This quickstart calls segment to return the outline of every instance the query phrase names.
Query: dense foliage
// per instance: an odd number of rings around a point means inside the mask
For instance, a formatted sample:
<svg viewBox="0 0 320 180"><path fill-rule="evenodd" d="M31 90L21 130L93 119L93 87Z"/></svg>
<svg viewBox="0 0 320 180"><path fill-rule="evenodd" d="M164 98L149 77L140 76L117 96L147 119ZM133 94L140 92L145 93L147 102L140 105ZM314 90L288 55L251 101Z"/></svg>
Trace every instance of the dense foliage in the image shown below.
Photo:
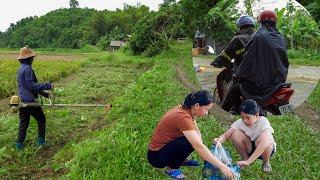
<svg viewBox="0 0 320 180"><path fill-rule="evenodd" d="M181 9L181 5L175 3L170 5L168 4L163 4L158 12L156 14L155 12L151 13L140 21L135 28L132 39L130 41L130 46L134 54L144 53L148 56L152 56L159 53L163 50L168 48L170 40L185 36L184 26L182 22Z"/></svg>
<svg viewBox="0 0 320 180"><path fill-rule="evenodd" d="M302 10L298 10L289 4L288 4L286 9L283 9L277 12L278 17L278 21L277 26L284 36L288 44L291 49L296 48L314 49L319 50L320 48L320 31L319 26L311 16Z"/></svg>
<svg viewBox="0 0 320 180"><path fill-rule="evenodd" d="M77 4L73 4L72 8L65 8L52 11L41 17L31 17L23 18L15 24L12 23L6 32L0 34L0 47L7 47L16 48L21 47L27 44L33 48L80 48L87 44L95 45L99 41L101 37L108 37L108 43L116 38L110 36L117 32L116 36L119 40L119 35L132 33L135 23L145 15L149 13L149 8L145 6L133 6L125 5L124 10L109 11L105 10L103 11L99 11L92 9L85 8L83 9L74 7ZM115 27L118 27L119 31L115 31Z"/></svg>
<svg viewBox="0 0 320 180"><path fill-rule="evenodd" d="M189 37L193 37L196 30L203 26L205 23L205 17L209 10L214 7L217 1L209 0L191 0L193 1L187 0L182 0L178 2L181 3L183 20L185 26L186 34Z"/></svg>
<svg viewBox="0 0 320 180"><path fill-rule="evenodd" d="M220 42L228 42L232 37L237 28L236 27L235 22L236 20L239 16L233 7L235 0L227 0L219 2L214 8L213 8L209 11L205 17L205 26L203 27L203 31L206 32L207 36L212 38Z"/></svg>
<svg viewBox="0 0 320 180"><path fill-rule="evenodd" d="M21 47L27 44L33 48L42 47L49 47L72 48L78 48L82 46L86 43L86 39L83 38L86 33L90 32L90 25L91 18L95 10L91 9L85 9L73 8L71 9L60 9L50 12L46 15L41 17L31 17L23 19L15 24L11 24L10 28L5 32L8 36L7 42L7 46L12 47Z"/></svg>
<svg viewBox="0 0 320 180"><path fill-rule="evenodd" d="M239 15L234 7L236 0L164 0L157 12L150 12L148 7L138 4L135 6L124 4L123 10L119 9L112 11L105 10L101 11L85 8L84 9L78 8L79 4L76 0L71 0L69 9L59 9L51 12L41 17L29 17L22 19L15 24L11 24L10 28L5 32L0 32L0 47L5 47L18 48L27 44L34 48L81 48L87 44L92 45L96 45L102 49L108 49L111 41L116 40L123 40L131 33L132 37L129 48L135 54L144 54L150 56L154 55L169 47L170 41L182 37L186 37L193 38L196 31L200 30L208 37L223 44L231 39L236 29L235 22ZM281 13L281 9L278 14L280 18L278 26L279 30L284 34L290 48L314 48L319 49L319 25L308 15L301 12L291 13L297 10L287 5L288 14ZM308 1L299 1L308 9L315 20L319 22L319 14L320 10L319 5L320 0ZM253 0L245 0L246 10L250 15L252 10L251 5Z"/></svg>
<svg viewBox="0 0 320 180"><path fill-rule="evenodd" d="M320 0L314 0L313 2L308 4L306 7L313 17L318 23L319 25L320 21Z"/></svg>

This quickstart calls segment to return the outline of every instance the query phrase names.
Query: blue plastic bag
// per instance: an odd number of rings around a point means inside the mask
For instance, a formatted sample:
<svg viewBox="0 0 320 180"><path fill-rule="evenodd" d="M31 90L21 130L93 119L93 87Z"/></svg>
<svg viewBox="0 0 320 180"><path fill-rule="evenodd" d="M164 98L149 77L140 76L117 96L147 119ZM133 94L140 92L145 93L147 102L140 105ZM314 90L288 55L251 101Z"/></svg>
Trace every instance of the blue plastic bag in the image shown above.
<svg viewBox="0 0 320 180"><path fill-rule="evenodd" d="M222 146L218 146L212 145L211 152L211 153L215 155L216 158L228 166L234 174L236 180L239 180L240 178L240 168L238 165L234 164L232 164L232 159L229 152ZM220 169L209 163L210 162L205 161L204 166L204 167L202 170L203 177L207 178L210 180L223 180L227 179L220 170Z"/></svg>

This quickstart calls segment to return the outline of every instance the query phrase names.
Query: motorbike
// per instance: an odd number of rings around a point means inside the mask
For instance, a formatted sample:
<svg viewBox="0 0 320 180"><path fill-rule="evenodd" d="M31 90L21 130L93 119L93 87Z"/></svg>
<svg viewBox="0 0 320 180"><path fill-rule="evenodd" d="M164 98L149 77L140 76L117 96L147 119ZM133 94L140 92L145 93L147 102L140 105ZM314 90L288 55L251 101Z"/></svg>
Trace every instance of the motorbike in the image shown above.
<svg viewBox="0 0 320 180"><path fill-rule="evenodd" d="M263 110L263 111L265 115L269 112L274 115L279 115L289 113L293 111L293 105L289 103L289 101L295 90L291 87L291 83L285 83L280 85L280 86L275 93L273 93L271 97L267 100L266 101L259 104ZM213 66L217 68L224 68L218 75L216 79L216 83L217 85L214 90L214 100L217 104L221 106L222 103L227 94L232 83L235 83L235 79L233 77L233 61L229 61L219 56L210 64ZM244 100L244 98L242 95L241 99Z"/></svg>

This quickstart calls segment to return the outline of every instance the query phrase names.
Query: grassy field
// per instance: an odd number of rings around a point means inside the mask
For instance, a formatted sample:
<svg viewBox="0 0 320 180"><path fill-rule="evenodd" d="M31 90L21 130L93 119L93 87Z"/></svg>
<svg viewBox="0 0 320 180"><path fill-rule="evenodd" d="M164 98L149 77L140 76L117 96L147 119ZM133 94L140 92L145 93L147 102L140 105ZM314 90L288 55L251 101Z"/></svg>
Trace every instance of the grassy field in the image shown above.
<svg viewBox="0 0 320 180"><path fill-rule="evenodd" d="M34 120L28 132L27 142L28 146L24 151L18 153L11 148L17 131L17 117L7 114L2 114L0 122L0 140L5 139L0 145L0 163L5 165L0 167L0 177L11 179L19 177L34 178L89 179L168 179L162 170L151 167L146 158L147 148L151 135L160 117L170 108L182 102L186 94L191 92L183 86L177 76L177 67L181 67L184 72L185 77L189 82L196 83L196 78L192 68L191 54L190 50L191 43L173 45L172 49L152 58L147 58L135 56L130 56L123 52L92 58L87 68L83 68L79 74L67 78L61 81L57 93L61 102L80 102L103 103L111 102L114 106L108 114L98 109L50 109L46 110L48 122L48 139L54 146L48 150L40 150L33 147L36 126ZM303 119L288 115L290 116L268 116L275 131L275 136L278 146L278 150L271 160L273 172L267 176L261 170L261 161L257 161L247 168L242 170L241 175L243 179L320 179L319 162L320 153L318 149L320 142L320 135L304 125ZM205 143L210 148L212 139L227 129L219 123L224 119L216 119L212 116L197 120ZM189 179L201 179L201 167L199 168L182 168ZM238 161L239 157L229 142L224 145L231 151L234 160ZM199 158L193 153L193 158Z"/></svg>
<svg viewBox="0 0 320 180"><path fill-rule="evenodd" d="M31 121L26 141L26 148L20 152L16 152L13 147L17 132L18 122L18 118L16 114L15 115L4 113L1 114L0 128L0 162L3 166L0 169L0 177L4 177L9 179L22 178L41 177L43 173L48 176L47 171L51 172L51 169L46 166L50 163L50 159L67 143L74 142L72 143L80 142L87 137L90 133L112 124L113 121L105 118L107 113L104 108L88 108L84 109L70 108L62 108L58 109L46 109L45 113L47 117L47 141L51 143L52 147L46 150L38 149L34 146L37 130L35 121ZM86 65L75 74L58 82L59 87L55 88L56 100L57 103L95 103L104 104L111 103L116 96L120 96L125 93L125 89L133 83L140 74L148 69L152 62L135 61L135 62L124 59L119 59L115 60L115 56L111 55L100 55L96 57L92 57L86 61ZM48 70L52 70L59 65L48 67ZM71 157L72 153L67 156Z"/></svg>
<svg viewBox="0 0 320 180"><path fill-rule="evenodd" d="M63 59L58 60L54 59L55 60L34 60L33 67L34 71L37 76L39 82L47 82L49 81L54 82L60 79L60 78L64 78L71 74L75 72L84 64L84 60L74 61L68 61ZM0 57L0 80L1 84L0 89L0 99L4 98L17 93L17 82L16 77L17 71L20 65L19 61L11 59L7 60Z"/></svg>
<svg viewBox="0 0 320 180"><path fill-rule="evenodd" d="M102 52L102 50L94 46L90 45L86 45L80 49L71 49L53 48L37 48L35 49L31 47L37 54L67 54L71 55L80 54L84 54L88 53L89 54ZM7 53L11 54L15 53L17 56L19 53L20 48L14 48L16 49L10 48L0 48L0 54Z"/></svg>
<svg viewBox="0 0 320 180"><path fill-rule="evenodd" d="M81 178L98 179L107 177L111 179L165 179L168 177L162 171L151 167L148 163L146 159L147 146L154 127L159 119L166 110L177 104L181 103L188 91L179 82L175 77L174 63L179 63L183 64L187 67L186 72L192 71L191 57L189 57L189 51L185 50L187 46L179 46L174 48L172 52L167 52L156 58L154 67L138 79L134 85L122 96L115 99L115 103L120 107L115 108L108 114L107 119L112 119L117 122L111 127L94 134L92 137L87 140L64 149L56 156L52 164L59 169L67 169L67 174L63 177L75 179ZM320 155L317 148L320 144L319 139L319 135L304 125L303 121L293 116L269 117L276 132L275 135L278 145L278 151L272 159L272 163L274 170L272 174L268 175L262 173L260 160L256 162L251 166L241 172L244 179L318 179L320 174L317 169L319 166L318 158ZM200 120L199 124L202 131L205 143L211 147L211 138L217 136L227 128L222 126L213 116ZM201 179L201 168L192 169L182 168L190 179ZM233 147L227 144L226 147L231 150L235 161L238 159ZM67 163L64 161L70 151L74 158L68 159ZM195 79L194 73L189 78L191 81Z"/></svg>

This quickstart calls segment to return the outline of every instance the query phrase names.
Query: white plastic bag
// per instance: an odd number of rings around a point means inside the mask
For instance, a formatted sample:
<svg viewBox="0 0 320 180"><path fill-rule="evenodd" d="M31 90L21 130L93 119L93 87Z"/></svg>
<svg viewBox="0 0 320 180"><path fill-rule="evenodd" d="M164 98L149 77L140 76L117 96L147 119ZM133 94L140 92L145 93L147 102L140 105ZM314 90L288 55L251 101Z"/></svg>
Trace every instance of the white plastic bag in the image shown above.
<svg viewBox="0 0 320 180"><path fill-rule="evenodd" d="M222 145L218 146L214 146L216 147L212 149L214 149L212 153L213 153L213 154L218 160L222 162L228 166L232 164L232 160L230 156L229 151L228 153Z"/></svg>

